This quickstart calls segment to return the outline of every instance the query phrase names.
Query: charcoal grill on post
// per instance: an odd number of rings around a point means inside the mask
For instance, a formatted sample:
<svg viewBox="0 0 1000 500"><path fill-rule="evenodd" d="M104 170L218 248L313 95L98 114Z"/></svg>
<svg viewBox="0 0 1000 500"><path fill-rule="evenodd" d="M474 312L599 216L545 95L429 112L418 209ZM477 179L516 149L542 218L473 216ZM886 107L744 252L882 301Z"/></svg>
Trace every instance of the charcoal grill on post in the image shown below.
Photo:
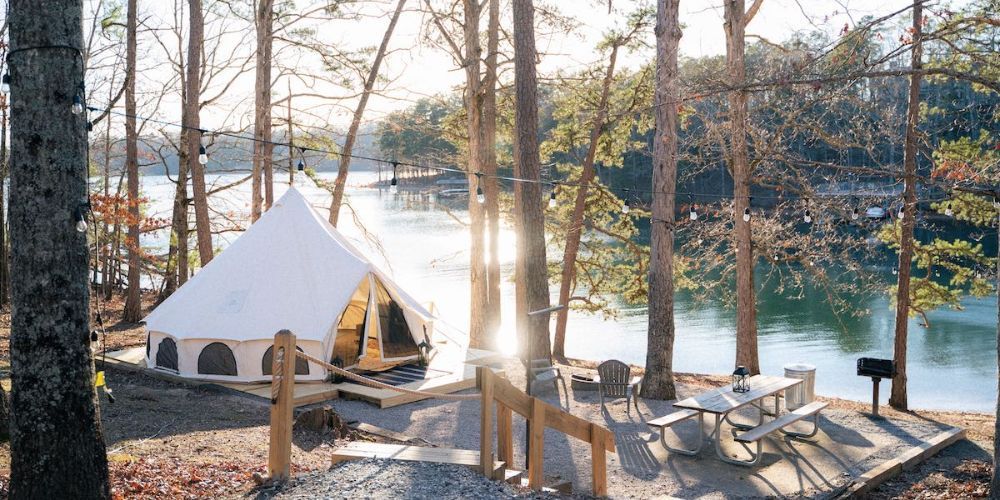
<svg viewBox="0 0 1000 500"><path fill-rule="evenodd" d="M866 358L859 358L857 361L857 375L870 377L873 382L873 397L872 412L873 416L878 417L879 395L879 385L882 378L891 378L895 376L896 372L895 366L893 360L888 359Z"/></svg>

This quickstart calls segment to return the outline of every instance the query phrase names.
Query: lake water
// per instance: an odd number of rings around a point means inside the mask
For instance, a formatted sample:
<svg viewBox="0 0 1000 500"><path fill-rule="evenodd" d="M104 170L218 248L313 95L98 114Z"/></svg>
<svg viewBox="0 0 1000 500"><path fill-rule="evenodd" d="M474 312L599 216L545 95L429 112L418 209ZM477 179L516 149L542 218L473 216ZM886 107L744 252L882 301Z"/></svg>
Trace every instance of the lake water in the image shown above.
<svg viewBox="0 0 1000 500"><path fill-rule="evenodd" d="M360 246L407 291L423 302L435 302L442 323L466 331L469 317L468 232L447 211L417 195L390 195L387 191L360 187L374 181L375 173L359 172L351 175L347 201L361 224L379 240L383 254L365 241L359 228L345 207L340 230ZM854 375L857 357L892 358L894 313L886 298L868 299L869 316L837 319L817 296L791 301L765 290L758 294L759 347L762 372L781 375L783 365L801 360L817 366L817 393L859 400L871 400L871 381ZM915 319L910 322L908 365L909 402L912 408L993 411L997 393L996 334L997 322L996 299L966 299L964 311L941 310L930 313L931 329L923 329ZM697 304L679 294L676 306L675 370L683 372L731 373L735 353L735 310L708 304ZM598 360L613 358L640 365L645 361L647 319L645 307L624 307L615 321L571 311L568 327L566 353L571 357ZM508 279L513 270L515 240L509 228L501 233L500 259L505 278L502 284L504 323L501 333L508 351L513 349L513 283ZM151 199L149 215L169 218L174 188L164 176L145 176L142 184L143 194ZM214 209L244 219L249 211L249 181L212 200ZM329 195L299 174L296 186L324 213L328 207ZM145 236L142 245L165 249L168 235L166 230ZM212 176L210 183L226 184L241 176ZM223 248L239 234L229 232L214 243ZM882 382L883 403L889 395L889 381ZM467 214L459 208L450 212L461 219ZM275 185L277 199L288 185Z"/></svg>

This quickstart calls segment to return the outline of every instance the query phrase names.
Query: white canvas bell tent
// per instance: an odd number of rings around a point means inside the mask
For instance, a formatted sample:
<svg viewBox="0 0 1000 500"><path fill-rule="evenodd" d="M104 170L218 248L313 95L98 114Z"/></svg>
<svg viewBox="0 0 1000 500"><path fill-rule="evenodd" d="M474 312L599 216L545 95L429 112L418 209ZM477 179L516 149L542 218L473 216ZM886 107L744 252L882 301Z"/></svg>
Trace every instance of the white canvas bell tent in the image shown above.
<svg viewBox="0 0 1000 500"><path fill-rule="evenodd" d="M403 362L417 359L422 341L432 344L432 315L382 273L321 216L295 188L291 188L249 229L145 318L147 336L146 366L175 372L182 376L199 379L249 382L270 380L273 335L285 328L296 334L298 348L315 357L332 361L337 358L347 367ZM323 367L300 360L296 367L296 380L323 380L327 374Z"/></svg>

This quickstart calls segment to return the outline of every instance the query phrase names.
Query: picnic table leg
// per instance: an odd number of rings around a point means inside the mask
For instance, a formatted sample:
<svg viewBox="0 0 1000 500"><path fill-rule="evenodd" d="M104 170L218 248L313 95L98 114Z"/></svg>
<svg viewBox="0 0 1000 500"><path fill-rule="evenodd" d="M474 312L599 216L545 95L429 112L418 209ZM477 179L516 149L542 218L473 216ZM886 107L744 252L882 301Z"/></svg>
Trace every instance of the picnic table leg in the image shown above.
<svg viewBox="0 0 1000 500"><path fill-rule="evenodd" d="M816 435L818 431L818 424L819 412L812 415L812 422L813 424L812 431L807 433L801 433L793 431L788 431L783 428L779 430L786 435L793 438L808 438L812 437Z"/></svg>
<svg viewBox="0 0 1000 500"><path fill-rule="evenodd" d="M756 441L756 453L751 452L751 459L745 460L734 459L726 456L721 447L721 426L722 422L727 420L729 414L723 415L716 414L715 419L715 432L717 436L715 443L716 452L719 459L727 463L744 466L752 466L757 464L760 460L762 456L762 440ZM761 413L761 423L763 419L763 413Z"/></svg>
<svg viewBox="0 0 1000 500"><path fill-rule="evenodd" d="M697 455L702 449L705 439L703 427L704 415L703 411L698 413L698 433L699 439L696 447L692 449L675 448L667 444L665 439L666 427L660 429L660 437L661 443L667 450L671 452L689 456Z"/></svg>

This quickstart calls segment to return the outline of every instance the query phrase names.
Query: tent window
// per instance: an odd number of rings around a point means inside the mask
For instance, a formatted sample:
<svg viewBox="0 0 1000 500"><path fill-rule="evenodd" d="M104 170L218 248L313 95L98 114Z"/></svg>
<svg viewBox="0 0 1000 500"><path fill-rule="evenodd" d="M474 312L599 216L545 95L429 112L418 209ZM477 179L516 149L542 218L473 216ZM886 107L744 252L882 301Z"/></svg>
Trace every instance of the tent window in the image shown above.
<svg viewBox="0 0 1000 500"><path fill-rule="evenodd" d="M199 355L198 362L198 374L214 375L237 376L237 367L234 355L230 348L226 344L219 342L215 342L206 346Z"/></svg>
<svg viewBox="0 0 1000 500"><path fill-rule="evenodd" d="M273 350L274 346L272 345L265 352L262 359L262 371L263 375L272 375L273 355ZM295 375L309 375L309 367L308 363L304 358L296 357ZM296 346L296 350L300 352L304 352L300 347Z"/></svg>
<svg viewBox="0 0 1000 500"><path fill-rule="evenodd" d="M339 357L342 361L344 366L354 366L363 352L364 344L362 340L364 336L366 319L368 312L369 293L370 287L367 274L359 284L346 308L342 311L337 324L337 330L330 362Z"/></svg>
<svg viewBox="0 0 1000 500"><path fill-rule="evenodd" d="M392 358L414 356L418 355L418 349L412 337L402 309L398 303L392 298L383 284L376 278L376 298L382 342L382 358Z"/></svg>
<svg viewBox="0 0 1000 500"><path fill-rule="evenodd" d="M178 370L178 359L176 343L172 338L165 338L159 343L156 359L156 367L170 369L176 371Z"/></svg>

